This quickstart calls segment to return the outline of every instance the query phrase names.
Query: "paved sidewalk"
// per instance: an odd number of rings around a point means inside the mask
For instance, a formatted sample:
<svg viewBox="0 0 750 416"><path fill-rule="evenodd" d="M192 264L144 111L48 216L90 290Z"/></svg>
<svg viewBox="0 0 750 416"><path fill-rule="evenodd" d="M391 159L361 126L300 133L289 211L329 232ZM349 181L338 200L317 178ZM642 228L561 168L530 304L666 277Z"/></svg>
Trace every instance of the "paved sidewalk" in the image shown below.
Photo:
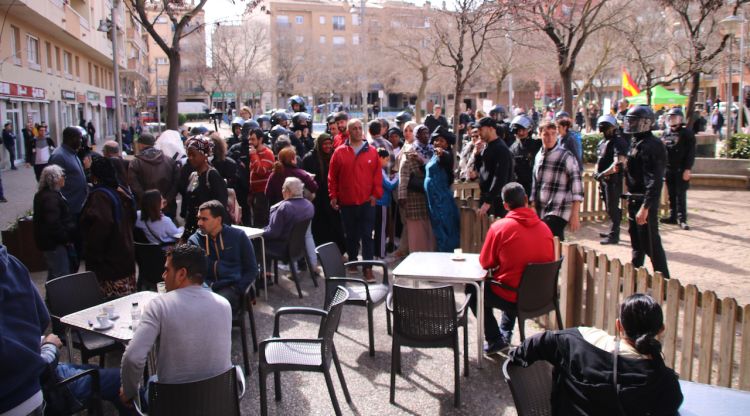
<svg viewBox="0 0 750 416"><path fill-rule="evenodd" d="M37 184L34 173L33 168L26 168L24 164L17 164L18 170L1 170L2 182L4 191L4 195L8 202L0 204L0 230L5 229L18 218L31 211L33 204L33 199L37 189Z"/></svg>

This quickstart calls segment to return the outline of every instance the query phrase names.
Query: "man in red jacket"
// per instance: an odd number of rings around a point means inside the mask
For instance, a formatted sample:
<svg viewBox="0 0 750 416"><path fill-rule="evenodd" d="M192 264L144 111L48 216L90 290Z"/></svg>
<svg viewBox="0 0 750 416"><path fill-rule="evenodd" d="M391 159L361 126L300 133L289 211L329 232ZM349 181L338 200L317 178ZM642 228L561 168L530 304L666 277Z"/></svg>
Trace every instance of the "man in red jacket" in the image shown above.
<svg viewBox="0 0 750 416"><path fill-rule="evenodd" d="M492 279L514 288L519 287L522 274L529 263L542 263L555 260L553 235L547 225L541 221L533 209L528 208L528 199L522 185L516 182L505 184L501 191L504 208L510 212L503 218L493 223L488 232L478 260L484 269L494 269ZM508 349L517 317L516 307L517 293L486 283L484 297L484 334L488 345L485 350L487 354L494 354ZM470 307L475 314L477 305L474 286L467 286L466 294L471 293ZM499 329L497 321L493 314L495 308L504 311Z"/></svg>
<svg viewBox="0 0 750 416"><path fill-rule="evenodd" d="M372 260L374 253L374 243L372 234L374 229L376 201L383 196L382 181L382 174L377 151L364 140L362 122L358 119L351 119L347 126L349 137L342 145L336 148L331 159L328 175L330 203L333 209L340 210L344 226L347 252L350 261L356 260L358 255L360 242L362 247L362 256L364 260ZM368 283L374 281L371 267L364 267L363 272Z"/></svg>
<svg viewBox="0 0 750 416"><path fill-rule="evenodd" d="M338 128L338 133L334 135L334 149L345 143L349 138L349 134L347 130L347 126L349 121L349 115L345 112L341 111L336 113L334 117L334 121Z"/></svg>

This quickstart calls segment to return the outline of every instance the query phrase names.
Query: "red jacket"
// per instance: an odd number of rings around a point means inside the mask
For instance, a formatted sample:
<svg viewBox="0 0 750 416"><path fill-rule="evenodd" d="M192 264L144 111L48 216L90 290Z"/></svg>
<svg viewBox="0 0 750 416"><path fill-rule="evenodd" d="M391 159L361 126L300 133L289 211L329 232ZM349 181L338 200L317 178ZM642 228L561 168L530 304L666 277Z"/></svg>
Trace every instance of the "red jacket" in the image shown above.
<svg viewBox="0 0 750 416"><path fill-rule="evenodd" d="M348 131L346 131L342 133L339 133L335 136L333 141L334 149L338 148L339 146L344 144L349 140L349 136Z"/></svg>
<svg viewBox="0 0 750 416"><path fill-rule="evenodd" d="M518 208L510 211L504 218L493 223L488 231L479 259L483 269L494 269L493 279L511 287L518 287L524 271L528 263L543 263L555 260L553 235L547 225L541 221L535 212L529 208ZM495 294L508 301L517 302L517 293L492 285L491 289Z"/></svg>
<svg viewBox="0 0 750 416"><path fill-rule="evenodd" d="M356 156L348 140L345 144L336 148L331 159L328 175L329 187L329 195L331 199L337 199L339 205L360 205L366 202L373 196L377 199L381 198L383 193L382 184L382 171L376 149L364 141L363 147Z"/></svg>

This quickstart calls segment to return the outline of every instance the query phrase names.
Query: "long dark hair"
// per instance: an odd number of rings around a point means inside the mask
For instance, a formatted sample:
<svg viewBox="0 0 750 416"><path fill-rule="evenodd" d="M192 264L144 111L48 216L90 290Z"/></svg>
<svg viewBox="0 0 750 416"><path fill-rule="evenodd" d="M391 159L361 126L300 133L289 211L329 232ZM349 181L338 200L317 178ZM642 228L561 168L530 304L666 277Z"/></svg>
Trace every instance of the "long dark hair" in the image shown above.
<svg viewBox="0 0 750 416"><path fill-rule="evenodd" d="M662 348L661 343L655 338L662 329L664 324L663 313L660 305L650 296L640 293L636 293L625 299L620 308L620 321L626 334L634 343L635 348L640 354L649 355L654 359L661 359L661 352Z"/></svg>
<svg viewBox="0 0 750 416"><path fill-rule="evenodd" d="M141 214L141 221L146 222L150 221L152 222L159 221L162 215L161 208L162 195L158 189L152 189L145 192L142 198L140 206Z"/></svg>

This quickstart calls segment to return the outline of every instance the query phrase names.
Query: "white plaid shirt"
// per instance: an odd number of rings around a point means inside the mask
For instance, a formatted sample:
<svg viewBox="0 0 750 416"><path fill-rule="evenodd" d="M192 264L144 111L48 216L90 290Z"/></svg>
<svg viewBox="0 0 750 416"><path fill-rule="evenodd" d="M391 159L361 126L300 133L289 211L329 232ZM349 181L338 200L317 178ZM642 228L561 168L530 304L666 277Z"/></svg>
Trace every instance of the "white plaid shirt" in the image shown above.
<svg viewBox="0 0 750 416"><path fill-rule="evenodd" d="M550 215L557 216L567 221L570 219L572 202L577 201L583 201L583 190L580 170L575 156L558 144L553 149L549 150L542 148L536 156L533 171L533 181L531 199L535 204L531 205L535 207L540 218Z"/></svg>

